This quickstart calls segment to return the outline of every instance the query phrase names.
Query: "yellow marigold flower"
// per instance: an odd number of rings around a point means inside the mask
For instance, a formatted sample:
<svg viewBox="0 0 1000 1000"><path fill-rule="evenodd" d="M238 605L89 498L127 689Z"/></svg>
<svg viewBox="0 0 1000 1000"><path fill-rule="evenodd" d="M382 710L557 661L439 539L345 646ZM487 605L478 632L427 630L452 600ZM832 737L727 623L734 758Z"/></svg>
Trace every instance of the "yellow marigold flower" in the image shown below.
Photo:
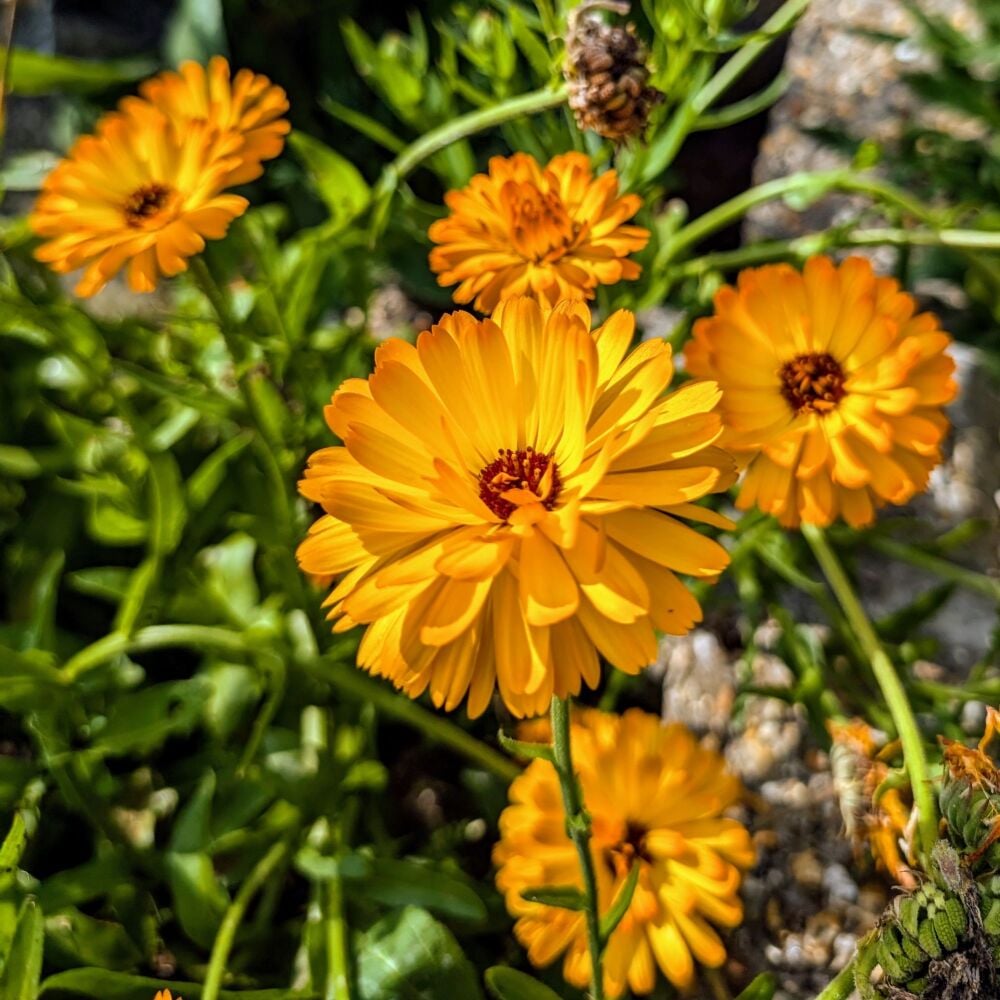
<svg viewBox="0 0 1000 1000"><path fill-rule="evenodd" d="M238 151L238 161L226 181L226 185L238 185L255 179L263 173L262 161L278 157L291 126L284 116L290 108L285 91L263 75L241 68L231 80L229 63L222 56L213 56L207 68L193 61L184 62L177 71L166 71L144 82L139 89L142 98L130 97L123 100L120 106L125 113L142 112L141 105L147 102L157 108L182 129L195 122L207 122L222 131L237 132L243 139Z"/></svg>
<svg viewBox="0 0 1000 1000"><path fill-rule="evenodd" d="M739 780L727 772L721 755L700 746L681 724L662 725L657 717L633 709L620 716L576 709L572 727L573 757L593 829L591 845L602 915L610 908L633 864L640 864L640 873L631 905L609 942L604 961L604 990L613 999L626 990L645 995L655 989L656 965L682 991L693 983L696 961L709 968L722 965L727 953L713 925L729 929L740 924L744 912L738 894L742 871L753 865L754 853L746 828L720 814L742 796ZM515 933L535 966L546 966L564 952L563 975L570 984L582 988L590 982L591 969L583 914L524 900L521 892L544 886L583 886L576 849L566 834L558 778L553 765L537 759L509 786L510 804L500 816L500 840L494 850L498 887L515 922Z"/></svg>
<svg viewBox="0 0 1000 1000"><path fill-rule="evenodd" d="M45 180L29 221L36 234L48 239L35 250L35 256L61 274L85 267L75 292L86 297L98 292L124 265L131 290L141 293L155 289L160 275L173 276L187 268L187 258L202 251L206 239L222 239L231 221L246 210L247 199L223 191L240 162L241 137L235 133L222 133L206 122L190 122L181 129L149 105L131 115L111 114L100 121L96 134L81 137Z"/></svg>
<svg viewBox="0 0 1000 1000"><path fill-rule="evenodd" d="M429 236L436 246L428 259L442 286L460 283L452 296L458 304L473 302L476 309L488 313L501 301L509 297L529 295L553 305L562 300L592 299L597 285L638 278L642 268L626 256L645 247L651 233L642 227L624 224L641 208L641 199L635 194L619 197L616 171L610 169L595 179L587 156L573 152L554 157L544 169L528 154L491 158L488 174L476 174L465 188L448 192L444 199L452 214L430 225Z"/></svg>
<svg viewBox="0 0 1000 1000"><path fill-rule="evenodd" d="M157 992L153 1000L173 1000L172 993L168 988ZM180 997L177 997L176 1000L184 1000Z"/></svg>
<svg viewBox="0 0 1000 1000"><path fill-rule="evenodd" d="M554 692L563 697L599 681L598 651L623 672L637 673L657 656L654 628L681 635L700 619L700 607L674 573L712 578L729 562L724 548L683 523L683 518L731 528L731 522L691 502L734 482L734 462L712 444L721 433L716 384L692 381L663 398L674 371L669 347L662 341L645 342L626 357L634 332L633 314L619 310L593 335L586 305L568 302L549 312L529 298L507 300L485 321L461 311L447 316L412 345L394 338L377 348L375 374L343 383L325 412L329 426L345 443L313 454L300 491L326 510L297 553L304 572L345 574L326 601L337 632L368 624L358 655L359 665L416 697L429 688L434 704L452 710L467 696L470 716L484 712L495 686L517 717L544 712Z"/></svg>
<svg viewBox="0 0 1000 1000"><path fill-rule="evenodd" d="M951 340L930 313L915 314L916 302L891 279L876 277L868 260L852 257L838 266L824 256L809 259L802 275L784 263L742 271L736 288L726 286L716 294L714 315L698 321L685 355L690 372L717 380L723 390L722 410L727 427L726 446L749 463L738 501L741 509L757 506L791 528L803 523L827 525L840 516L856 527L872 522L877 506L903 503L926 486L931 471L940 460L940 446L949 426L941 407L955 397L954 362L944 353Z"/></svg>

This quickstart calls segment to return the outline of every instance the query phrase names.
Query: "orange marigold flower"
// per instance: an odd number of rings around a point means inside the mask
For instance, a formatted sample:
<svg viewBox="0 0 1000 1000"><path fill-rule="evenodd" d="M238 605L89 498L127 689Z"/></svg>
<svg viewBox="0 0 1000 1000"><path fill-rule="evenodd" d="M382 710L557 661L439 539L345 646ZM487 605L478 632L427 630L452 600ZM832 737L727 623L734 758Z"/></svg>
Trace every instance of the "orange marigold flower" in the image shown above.
<svg viewBox="0 0 1000 1000"><path fill-rule="evenodd" d="M885 737L862 720L857 718L844 721L827 721L827 727L832 739L830 755L832 773L847 836L858 856L867 847L877 865L889 873L897 884L912 890L917 884L913 871L916 860L913 848L914 809L903 789L896 787L882 787L891 770L883 758L898 747L898 742L883 746Z"/></svg>
<svg viewBox="0 0 1000 1000"><path fill-rule="evenodd" d="M639 876L630 907L609 941L604 963L604 990L610 998L620 997L627 988L639 995L654 990L657 964L673 985L685 990L694 982L695 960L710 968L724 964L725 948L713 925L729 929L740 924L744 912L738 894L742 871L753 865L754 853L748 832L738 821L720 815L743 794L738 778L727 772L721 755L700 746L681 724L662 725L657 717L633 709L620 716L576 709L572 724L573 757L593 832L590 846L597 878L601 914L607 912L634 864L639 864ZM494 850L498 886L515 921L515 933L535 966L546 966L564 952L563 976L580 989L590 982L591 968L582 913L524 900L522 892L543 886L583 886L575 847L566 833L557 772L548 761L535 760L510 784L510 804L500 817L500 840Z"/></svg>
<svg viewBox="0 0 1000 1000"><path fill-rule="evenodd" d="M255 179L263 173L262 161L272 159L280 154L291 125L283 116L288 112L289 104L284 89L271 83L268 77L241 68L233 79L227 59L214 55L206 68L192 60L182 63L178 70L164 72L144 82L139 89L142 98L130 97L123 100L120 106L125 113L142 112L141 105L147 102L157 108L182 129L195 122L207 122L222 131L235 132L243 138L238 151L239 160L226 180L226 185L238 185Z"/></svg>
<svg viewBox="0 0 1000 1000"><path fill-rule="evenodd" d="M168 988L157 992L153 1000L173 1000L172 993ZM176 1000L184 1000L180 997L177 997Z"/></svg>
<svg viewBox="0 0 1000 1000"><path fill-rule="evenodd" d="M554 157L544 169L528 154L491 158L488 174L476 174L465 188L448 192L444 199L452 214L430 225L429 236L438 245L430 252L430 265L442 286L460 283L452 296L458 304L473 302L476 309L488 313L500 300L515 296L529 295L554 305L561 300L592 299L597 285L638 278L642 268L626 256L644 248L651 234L645 228L624 224L641 208L641 199L635 194L619 197L616 171L610 169L595 179L587 156L573 152Z"/></svg>
<svg viewBox="0 0 1000 1000"><path fill-rule="evenodd" d="M242 139L237 133L222 133L206 122L191 122L181 128L148 104L131 115L111 114L102 119L95 134L81 137L45 180L29 221L35 233L46 238L34 254L60 274L86 268L75 290L81 297L95 294L125 265L129 287L138 293L154 290L160 275L173 276L187 268L187 258L202 251L206 239L222 239L231 221L246 210L247 199L224 191L234 170L240 168Z"/></svg>
<svg viewBox="0 0 1000 1000"><path fill-rule="evenodd" d="M328 424L344 443L313 454L300 491L326 510L298 551L301 568L310 574L345 574L326 601L337 632L367 624L358 655L359 665L417 697L429 689L434 704L452 710L467 696L470 716L483 713L496 685L511 711L519 717L544 712L554 693L565 697L600 681L599 652L622 671L637 673L657 656L655 629L682 635L701 617L700 608L675 573L712 578L728 564L721 545L683 524L684 519L731 528L731 522L691 502L734 482L734 462L712 444L721 433L716 384L692 381L664 398L673 373L670 347L650 340L627 355L634 333L634 316L619 310L592 335L589 310L581 303L564 303L551 312L526 297L503 302L490 320L455 312L419 337L415 346L394 338L377 348L375 374L343 383L326 411Z"/></svg>
<svg viewBox="0 0 1000 1000"><path fill-rule="evenodd" d="M944 353L951 341L930 313L915 314L916 302L891 279L876 277L868 260L851 257L838 267L827 257L813 257L801 274L783 263L742 271L736 288L726 286L716 294L714 315L697 321L685 355L690 372L717 380L723 390L722 408L728 432L724 444L749 464L737 504L744 510L756 505L790 528L805 523L825 526L840 516L853 526L868 524L881 504L900 504L925 488L949 425L941 407L955 397L954 362Z"/></svg>

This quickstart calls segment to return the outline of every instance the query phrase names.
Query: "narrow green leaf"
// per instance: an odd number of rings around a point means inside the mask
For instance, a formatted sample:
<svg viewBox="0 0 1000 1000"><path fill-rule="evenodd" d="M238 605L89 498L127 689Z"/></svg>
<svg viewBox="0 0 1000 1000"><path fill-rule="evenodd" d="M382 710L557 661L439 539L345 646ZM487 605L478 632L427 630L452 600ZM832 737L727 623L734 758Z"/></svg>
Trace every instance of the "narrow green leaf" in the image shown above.
<svg viewBox="0 0 1000 1000"><path fill-rule="evenodd" d="M167 26L163 52L168 63L176 65L188 58L206 64L212 55L228 53L222 0L180 0Z"/></svg>
<svg viewBox="0 0 1000 1000"><path fill-rule="evenodd" d="M229 462L244 450L253 440L251 433L245 433L232 438L221 445L207 458L201 464L188 479L185 486L187 505L191 512L197 512L205 506L226 478Z"/></svg>
<svg viewBox="0 0 1000 1000"><path fill-rule="evenodd" d="M615 930L627 912L633 898L640 870L639 862L634 862L626 879L617 893L610 909L602 917L600 923L600 935L602 944L606 945Z"/></svg>
<svg viewBox="0 0 1000 1000"><path fill-rule="evenodd" d="M25 448L12 445L0 445L0 473L14 478L25 479L35 478L43 473L43 466L33 454L32 452Z"/></svg>
<svg viewBox="0 0 1000 1000"><path fill-rule="evenodd" d="M35 899L29 898L23 903L13 941L0 980L0 996L5 1000L35 1000L38 993L42 964L44 937L44 925L42 911Z"/></svg>
<svg viewBox="0 0 1000 1000"><path fill-rule="evenodd" d="M497 1000L562 1000L557 994L538 980L522 972L503 966L494 966L486 971L485 982L489 993Z"/></svg>
<svg viewBox="0 0 1000 1000"><path fill-rule="evenodd" d="M521 895L524 900L574 911L584 911L587 906L586 896L578 889L574 887L558 886L549 886L522 890Z"/></svg>
<svg viewBox="0 0 1000 1000"><path fill-rule="evenodd" d="M14 48L11 53L9 65L9 93L20 95L38 95L57 91L81 93L97 92L113 86L130 83L148 76L156 70L156 63L145 57L116 60L95 61L45 54L37 51Z"/></svg>
<svg viewBox="0 0 1000 1000"><path fill-rule="evenodd" d="M502 747L510 753L523 758L540 759L552 762L554 761L552 744L526 742L509 737L501 729L498 733L498 740Z"/></svg>
<svg viewBox="0 0 1000 1000"><path fill-rule="evenodd" d="M173 552L179 542L187 516L180 473L176 460L170 453L162 452L149 456L150 520L150 548L154 554L165 555Z"/></svg>
<svg viewBox="0 0 1000 1000"><path fill-rule="evenodd" d="M778 979L771 973L761 973L739 995L735 1000L772 1000L778 988Z"/></svg>
<svg viewBox="0 0 1000 1000"><path fill-rule="evenodd" d="M174 997L182 997L186 1000L201 1000L203 984L181 981L172 981L94 968L77 968L50 976L42 984L38 1000L78 1000L151 1000L159 990L169 986ZM287 988L259 990L220 990L220 1000L289 1000L290 992ZM310 992L294 993L295 1000L319 1000L318 994Z"/></svg>
<svg viewBox="0 0 1000 1000"><path fill-rule="evenodd" d="M288 138L290 146L302 162L314 190L326 205L332 221L339 227L346 225L364 211L371 199L371 191L363 176L348 160L323 143L299 131L293 131Z"/></svg>
<svg viewBox="0 0 1000 1000"><path fill-rule="evenodd" d="M358 881L359 889L364 897L391 906L417 906L457 920L475 923L483 922L487 916L485 904L467 879L458 874L412 860L396 860L380 858L373 863L370 871Z"/></svg>

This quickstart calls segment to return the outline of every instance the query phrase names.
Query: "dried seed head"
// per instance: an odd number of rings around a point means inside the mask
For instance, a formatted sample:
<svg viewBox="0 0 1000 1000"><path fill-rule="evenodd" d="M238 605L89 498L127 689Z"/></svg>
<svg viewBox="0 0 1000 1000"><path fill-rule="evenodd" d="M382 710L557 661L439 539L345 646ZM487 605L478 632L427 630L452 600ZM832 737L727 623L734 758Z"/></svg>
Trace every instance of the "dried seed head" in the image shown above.
<svg viewBox="0 0 1000 1000"><path fill-rule="evenodd" d="M630 5L609 0L586 0L570 13L564 73L569 84L569 103L581 130L593 130L603 137L620 143L634 136L643 137L650 111L663 97L662 93L648 84L650 72L646 64L647 53L631 22L624 27L606 24L593 11L600 7L622 14L627 13Z"/></svg>

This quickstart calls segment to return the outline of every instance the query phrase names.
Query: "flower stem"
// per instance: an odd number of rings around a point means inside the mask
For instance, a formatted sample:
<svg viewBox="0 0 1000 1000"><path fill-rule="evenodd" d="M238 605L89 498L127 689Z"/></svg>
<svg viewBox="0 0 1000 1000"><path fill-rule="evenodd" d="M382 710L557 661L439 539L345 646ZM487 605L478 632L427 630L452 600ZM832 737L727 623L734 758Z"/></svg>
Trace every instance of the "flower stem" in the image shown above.
<svg viewBox="0 0 1000 1000"><path fill-rule="evenodd" d="M565 102L567 97L567 88L563 86L554 89L544 88L514 97L483 109L477 109L456 118L424 134L403 150L386 169L385 175L393 180L393 187L433 154L466 137L526 115L536 114L557 107Z"/></svg>
<svg viewBox="0 0 1000 1000"><path fill-rule="evenodd" d="M814 525L802 525L802 531L870 662L873 671L893 720L902 746L906 768L918 814L918 852L926 860L937 838L938 818L923 741L912 709L903 686L840 562L822 529Z"/></svg>
<svg viewBox="0 0 1000 1000"><path fill-rule="evenodd" d="M201 996L203 1000L217 1000L235 936L252 898L272 875L284 858L289 849L289 842L283 840L273 845L252 870L241 886L235 898L227 910L215 938Z"/></svg>
<svg viewBox="0 0 1000 1000"><path fill-rule="evenodd" d="M234 365L238 368L243 356L243 350L238 340L237 325L227 296L215 279L201 255L194 255L189 261L190 273L209 302L217 318L219 327Z"/></svg>
<svg viewBox="0 0 1000 1000"><path fill-rule="evenodd" d="M768 181L740 194L698 217L675 234L670 244L667 262L678 259L683 252L715 232L739 220L756 206L782 197L798 194L814 199L834 190L865 194L884 204L889 204L911 216L934 227L939 221L934 211L891 184L870 176L854 173L846 168L827 171L798 173Z"/></svg>
<svg viewBox="0 0 1000 1000"><path fill-rule="evenodd" d="M600 919L596 877L589 845L591 834L590 818L585 809L572 760L570 725L571 699L554 696L551 703L551 721L554 765L559 778L566 821L566 830L578 853L587 905L585 916L592 971L591 975L593 1000L604 1000L603 977L601 958Z"/></svg>
<svg viewBox="0 0 1000 1000"><path fill-rule="evenodd" d="M852 959L823 990L816 998L816 1000L847 1000L852 994L855 988L854 967L856 959Z"/></svg>
<svg viewBox="0 0 1000 1000"><path fill-rule="evenodd" d="M343 888L340 875L336 873L326 882L326 926L327 964L324 1000L351 1000L351 996L348 975L348 955L346 927L343 912Z"/></svg>
<svg viewBox="0 0 1000 1000"><path fill-rule="evenodd" d="M347 696L372 705L376 710L401 722L422 733L431 740L455 751L480 768L492 773L505 782L511 782L522 770L517 764L445 718L429 711L417 702L398 694L385 684L368 676L356 667L332 659L322 658L303 665L317 676L325 680Z"/></svg>

